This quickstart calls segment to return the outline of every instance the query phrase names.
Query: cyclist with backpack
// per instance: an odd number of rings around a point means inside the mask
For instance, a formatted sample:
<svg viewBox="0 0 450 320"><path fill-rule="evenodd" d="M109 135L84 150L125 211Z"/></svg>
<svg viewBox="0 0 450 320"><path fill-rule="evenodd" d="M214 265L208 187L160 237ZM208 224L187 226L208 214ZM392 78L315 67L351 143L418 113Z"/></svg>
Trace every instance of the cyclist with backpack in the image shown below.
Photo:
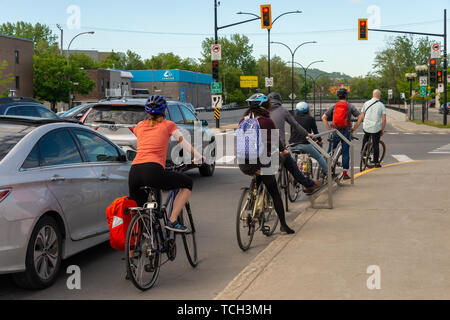
<svg viewBox="0 0 450 320"><path fill-rule="evenodd" d="M290 124L292 131L305 138L306 140L306 136L313 136L304 129L289 112L288 110L283 107L282 96L278 93L274 92L269 94L270 104L272 109L270 113L270 117L279 131L281 143L285 145L286 138L285 127L286 121ZM304 186L304 192L307 194L312 194L323 185L320 181L314 181L306 178L298 167L296 162L289 152L285 151L282 155L282 161L285 167L292 175L297 182Z"/></svg>
<svg viewBox="0 0 450 320"><path fill-rule="evenodd" d="M325 159L308 141L304 135L302 135L295 131L292 134L289 143L292 144L298 144L291 148L294 150L300 150L308 154L318 162L322 169L323 178L328 175L328 168L327 163ZM295 119L308 133L315 134L319 133L315 119L310 115L310 111L308 103L304 102L299 102L296 107L296 114ZM318 138L318 143L321 147L323 144L322 139Z"/></svg>
<svg viewBox="0 0 450 320"><path fill-rule="evenodd" d="M147 193L140 188L145 187L149 187L165 191L180 189L175 201L171 217L167 227L165 228L178 233L184 233L189 232L188 228L178 222L178 217L188 201L193 189L193 182L191 178L184 174L165 170L168 146L170 138L174 137L177 142L182 145L184 149L194 155L194 163L200 163L204 161L204 157L195 150L183 137L176 124L170 121L165 120L165 116L168 105L164 97L156 95L149 98L146 104L145 109L150 116L150 118L139 123L133 131L137 137L137 155L133 162L129 175L129 186L130 198L136 201L139 207L143 206L147 200Z"/></svg>
<svg viewBox="0 0 450 320"><path fill-rule="evenodd" d="M358 128L359 124L356 125L354 129L352 129L351 119L353 115L355 117L360 117L360 112L352 104L348 102L348 90L344 88L338 89L337 95L340 100L333 106L329 108L327 112L323 115L322 120L325 126L328 130L332 130L328 122L332 120L332 127L336 129L350 141L352 140L352 131ZM332 147L336 148L339 143L342 143L343 175L343 180L348 180L352 178L348 175L348 171L350 168L350 146L346 143L336 134L334 134L333 138L334 142ZM331 152L331 143L328 151Z"/></svg>
<svg viewBox="0 0 450 320"><path fill-rule="evenodd" d="M247 100L249 107L240 123L236 133L236 138L237 154L240 170L246 175L252 176L257 175L257 184L264 183L273 200L275 210L279 218L281 226L281 232L294 235L295 231L288 227L285 217L285 213L283 204L276 180L275 173L269 174L263 174L262 169L271 167L271 162L263 164L261 160L264 152L268 159L272 159L272 145L273 141L271 141L272 130L277 130L274 123L270 118L270 112L271 106L268 97L262 94L256 94ZM261 130L266 130L267 134L267 141L263 142ZM284 144L280 142L280 152L284 152Z"/></svg>
<svg viewBox="0 0 450 320"><path fill-rule="evenodd" d="M356 125L354 131L358 128L361 122L363 122L364 140L363 138L362 149L363 150L365 145L369 140L372 135L373 146L374 150L374 159L375 167L378 168L382 167L379 161L379 150L380 140L384 133L386 125L386 109L385 105L381 101L381 92L378 88L373 91L373 98L365 103L361 112L361 116Z"/></svg>

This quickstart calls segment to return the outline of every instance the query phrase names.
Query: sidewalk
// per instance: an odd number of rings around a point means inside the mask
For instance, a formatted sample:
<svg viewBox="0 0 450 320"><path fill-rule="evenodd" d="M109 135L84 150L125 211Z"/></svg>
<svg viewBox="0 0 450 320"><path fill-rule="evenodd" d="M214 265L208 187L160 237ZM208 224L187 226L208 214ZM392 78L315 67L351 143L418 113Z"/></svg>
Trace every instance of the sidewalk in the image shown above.
<svg viewBox="0 0 450 320"><path fill-rule="evenodd" d="M406 117L403 113L389 109L387 109L387 124L391 125L400 131L407 132L431 133L450 133L450 129L438 128L426 125L419 125L412 122L406 121Z"/></svg>
<svg viewBox="0 0 450 320"><path fill-rule="evenodd" d="M409 163L373 171L358 178L354 187L340 188L336 193L334 210L306 209L295 222L296 236L280 236L227 286L217 299L267 300L332 299L450 299L450 199L449 194L450 160L440 160ZM368 266L379 266L381 273L381 290L371 290L367 289L367 280L372 275L367 273Z"/></svg>

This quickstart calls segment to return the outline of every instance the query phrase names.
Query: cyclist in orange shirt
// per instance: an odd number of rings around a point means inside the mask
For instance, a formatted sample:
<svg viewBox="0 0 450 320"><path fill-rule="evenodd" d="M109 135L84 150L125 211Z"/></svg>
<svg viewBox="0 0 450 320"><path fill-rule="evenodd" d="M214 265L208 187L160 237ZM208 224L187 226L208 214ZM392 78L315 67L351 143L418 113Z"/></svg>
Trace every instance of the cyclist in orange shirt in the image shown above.
<svg viewBox="0 0 450 320"><path fill-rule="evenodd" d="M168 106L165 98L161 96L151 96L147 102L145 109L150 116L150 119L140 122L135 128L134 132L137 137L137 154L130 171L129 178L129 184L130 198L136 201L141 208L147 200L147 193L140 188L145 186L165 191L176 190L180 190L175 200L173 209L167 229L179 233L189 232L188 228L178 222L178 217L184 207L188 201L192 192L193 186L193 182L190 177L182 173L174 172L165 170L168 146L170 138L173 136L178 143L182 144L183 148L194 155L194 163L199 164L203 163L204 157L195 150L183 137L176 124L170 121L165 120L165 114Z"/></svg>

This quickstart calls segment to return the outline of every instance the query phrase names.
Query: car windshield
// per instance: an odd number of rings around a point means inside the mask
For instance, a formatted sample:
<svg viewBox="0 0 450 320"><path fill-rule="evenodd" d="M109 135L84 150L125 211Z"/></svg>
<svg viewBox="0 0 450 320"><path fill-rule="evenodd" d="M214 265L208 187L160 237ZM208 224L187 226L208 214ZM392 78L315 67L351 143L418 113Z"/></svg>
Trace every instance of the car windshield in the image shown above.
<svg viewBox="0 0 450 320"><path fill-rule="evenodd" d="M148 119L148 115L145 111L144 106L134 105L125 106L109 105L100 105L94 107L92 111L87 115L85 122L87 124L110 124L135 125L144 120Z"/></svg>
<svg viewBox="0 0 450 320"><path fill-rule="evenodd" d="M64 113L59 116L61 117L69 117L76 114L79 111L83 108L85 107L85 105L82 105L78 106L69 110Z"/></svg>
<svg viewBox="0 0 450 320"><path fill-rule="evenodd" d="M1 162L5 156L10 152L17 143L33 129L28 126L17 125L13 125L1 123L0 126L0 160Z"/></svg>

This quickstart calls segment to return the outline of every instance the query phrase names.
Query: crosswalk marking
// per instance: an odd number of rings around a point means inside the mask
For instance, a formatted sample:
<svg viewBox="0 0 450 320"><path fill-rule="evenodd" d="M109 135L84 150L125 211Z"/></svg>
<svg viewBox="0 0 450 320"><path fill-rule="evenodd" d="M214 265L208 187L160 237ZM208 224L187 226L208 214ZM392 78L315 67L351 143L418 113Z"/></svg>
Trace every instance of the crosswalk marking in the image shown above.
<svg viewBox="0 0 450 320"><path fill-rule="evenodd" d="M412 159L405 155L392 155L392 157L394 157L397 161L402 162L412 161Z"/></svg>
<svg viewBox="0 0 450 320"><path fill-rule="evenodd" d="M428 153L431 154L450 154L450 144L446 145L445 145L430 152Z"/></svg>
<svg viewBox="0 0 450 320"><path fill-rule="evenodd" d="M234 160L237 158L234 156L225 156L221 158L216 161L217 164L223 164L234 163Z"/></svg>

